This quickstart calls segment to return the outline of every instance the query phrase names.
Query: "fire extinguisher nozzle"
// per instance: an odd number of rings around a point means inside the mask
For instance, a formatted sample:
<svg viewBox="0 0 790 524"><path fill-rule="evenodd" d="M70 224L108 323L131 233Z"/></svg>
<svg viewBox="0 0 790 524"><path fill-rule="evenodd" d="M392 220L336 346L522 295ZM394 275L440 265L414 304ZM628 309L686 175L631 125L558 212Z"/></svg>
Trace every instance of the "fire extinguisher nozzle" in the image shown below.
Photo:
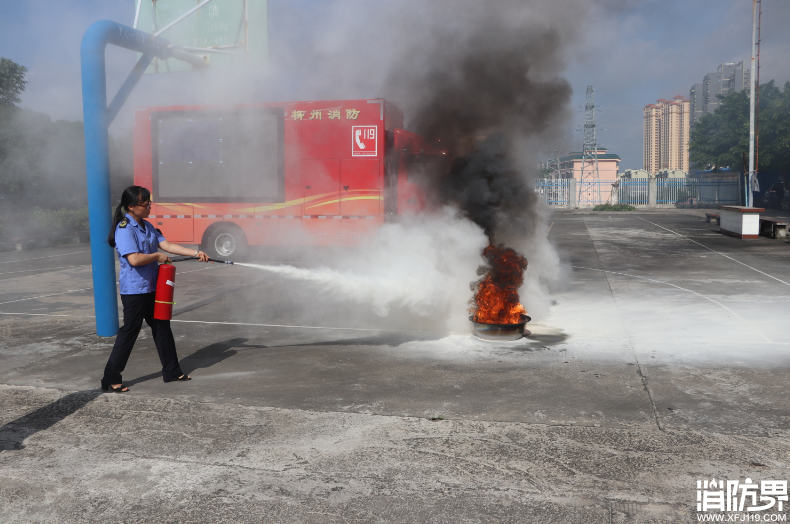
<svg viewBox="0 0 790 524"><path fill-rule="evenodd" d="M234 263L233 261L229 261L217 260L210 258L208 258L208 261L211 262L221 263L233 265Z"/></svg>

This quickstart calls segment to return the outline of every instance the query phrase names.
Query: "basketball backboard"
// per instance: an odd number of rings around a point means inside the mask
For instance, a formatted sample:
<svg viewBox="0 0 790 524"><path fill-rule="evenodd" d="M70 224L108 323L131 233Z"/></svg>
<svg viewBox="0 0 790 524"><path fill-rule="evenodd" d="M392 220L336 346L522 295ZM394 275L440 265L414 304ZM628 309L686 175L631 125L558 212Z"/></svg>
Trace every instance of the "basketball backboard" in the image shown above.
<svg viewBox="0 0 790 524"><path fill-rule="evenodd" d="M268 61L268 0L135 0L135 28L167 39L174 45L194 54L207 56L211 68L227 65L262 65ZM154 58L145 73L156 73L192 70L191 64L175 59L162 60ZM200 6L201 7L188 15L186 14Z"/></svg>

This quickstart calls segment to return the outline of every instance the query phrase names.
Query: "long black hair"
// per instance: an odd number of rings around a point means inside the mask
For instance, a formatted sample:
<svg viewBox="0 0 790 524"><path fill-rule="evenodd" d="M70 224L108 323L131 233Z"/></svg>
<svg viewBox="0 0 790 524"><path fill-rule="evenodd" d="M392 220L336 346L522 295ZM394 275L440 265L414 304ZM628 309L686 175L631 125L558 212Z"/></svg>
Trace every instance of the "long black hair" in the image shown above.
<svg viewBox="0 0 790 524"><path fill-rule="evenodd" d="M113 222L112 227L108 236L108 244L112 247L116 247L115 238L115 232L118 225L123 219L130 206L148 202L152 198L149 190L140 186L129 186L123 191L120 204L117 206L113 215Z"/></svg>

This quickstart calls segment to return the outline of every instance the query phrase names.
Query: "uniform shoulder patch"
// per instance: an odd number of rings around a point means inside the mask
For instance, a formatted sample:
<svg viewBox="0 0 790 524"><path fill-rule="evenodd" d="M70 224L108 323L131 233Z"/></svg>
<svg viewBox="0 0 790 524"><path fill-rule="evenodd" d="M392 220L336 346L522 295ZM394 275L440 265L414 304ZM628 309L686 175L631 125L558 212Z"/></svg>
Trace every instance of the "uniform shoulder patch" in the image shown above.
<svg viewBox="0 0 790 524"><path fill-rule="evenodd" d="M128 221L125 219L124 219L119 223L119 227L124 228L128 225Z"/></svg>
<svg viewBox="0 0 790 524"><path fill-rule="evenodd" d="M162 235L162 233L161 229L157 228L156 229L157 233L161 235Z"/></svg>

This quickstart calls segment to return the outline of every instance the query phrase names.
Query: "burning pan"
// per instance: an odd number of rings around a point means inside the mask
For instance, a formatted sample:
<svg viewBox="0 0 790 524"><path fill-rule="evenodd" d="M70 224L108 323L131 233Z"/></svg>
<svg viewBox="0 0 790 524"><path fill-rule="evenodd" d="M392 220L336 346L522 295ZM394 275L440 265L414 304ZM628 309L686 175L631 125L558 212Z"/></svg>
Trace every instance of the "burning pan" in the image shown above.
<svg viewBox="0 0 790 524"><path fill-rule="evenodd" d="M532 318L522 313L520 322L515 324L491 324L475 322L471 316L469 318L473 325L474 333L477 337L485 340L498 341L507 341L516 340L530 334L529 330L525 330L525 326Z"/></svg>

